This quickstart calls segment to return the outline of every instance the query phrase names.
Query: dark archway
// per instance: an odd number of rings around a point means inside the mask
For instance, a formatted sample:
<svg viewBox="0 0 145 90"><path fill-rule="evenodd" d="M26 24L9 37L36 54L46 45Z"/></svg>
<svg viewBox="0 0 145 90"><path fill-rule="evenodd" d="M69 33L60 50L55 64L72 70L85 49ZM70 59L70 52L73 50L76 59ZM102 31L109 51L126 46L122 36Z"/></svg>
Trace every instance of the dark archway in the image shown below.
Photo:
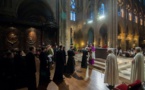
<svg viewBox="0 0 145 90"><path fill-rule="evenodd" d="M40 41L42 46L43 42L45 44L53 44L58 43L58 36L59 34L57 25L54 18L53 12L48 3L46 3L41 0L24 0L19 6L17 12L18 21L20 21L24 24L37 28L39 29L37 30L40 30L39 36L40 34L39 43Z"/></svg>
<svg viewBox="0 0 145 90"><path fill-rule="evenodd" d="M122 34L121 33L121 27L118 23L118 35Z"/></svg>
<svg viewBox="0 0 145 90"><path fill-rule="evenodd" d="M46 22L45 23L49 21L53 21L54 20L54 16L52 11L48 4L47 4L40 0L24 0L19 6L18 10L17 11L17 15L19 19L22 19L34 22L42 22L40 23L44 22L42 23Z"/></svg>
<svg viewBox="0 0 145 90"><path fill-rule="evenodd" d="M101 38L102 45L106 45L105 44L107 45L107 26L104 24L103 24L100 29L99 33L100 33L102 40Z"/></svg>
<svg viewBox="0 0 145 90"><path fill-rule="evenodd" d="M93 43L94 43L94 32L93 28L90 28L88 32L88 44Z"/></svg>
<svg viewBox="0 0 145 90"><path fill-rule="evenodd" d="M118 33L117 31L118 35L118 46L121 47L121 34L120 36L121 32L121 27L118 23Z"/></svg>

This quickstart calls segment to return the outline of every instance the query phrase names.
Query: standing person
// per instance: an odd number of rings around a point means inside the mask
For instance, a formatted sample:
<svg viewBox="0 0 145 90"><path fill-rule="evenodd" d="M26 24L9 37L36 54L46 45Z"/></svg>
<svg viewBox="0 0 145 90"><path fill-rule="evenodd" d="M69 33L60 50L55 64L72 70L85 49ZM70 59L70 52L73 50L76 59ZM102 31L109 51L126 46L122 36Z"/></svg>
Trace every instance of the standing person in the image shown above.
<svg viewBox="0 0 145 90"><path fill-rule="evenodd" d="M31 47L30 46L29 51L26 56L26 60L27 72L28 86L28 90L36 90L36 75L35 77L36 69L35 58L35 54L34 56L36 49L35 51L35 47Z"/></svg>
<svg viewBox="0 0 145 90"><path fill-rule="evenodd" d="M52 69L53 69L53 63L54 65L53 59L54 53L52 48L51 45L48 45L47 48L47 52L46 50L47 56L49 59L48 58L49 63L48 61L49 65L49 68Z"/></svg>
<svg viewBox="0 0 145 90"><path fill-rule="evenodd" d="M23 87L26 85L26 77L25 79L26 75L26 65L25 58L26 57L22 56L22 51L17 51L17 53L14 58L15 68L16 80L16 84L18 88Z"/></svg>
<svg viewBox="0 0 145 90"><path fill-rule="evenodd" d="M87 59L88 51L86 47L83 51L83 53L81 65L82 68L87 68Z"/></svg>
<svg viewBox="0 0 145 90"><path fill-rule="evenodd" d="M3 63L4 67L2 68L4 69L3 78L4 81L1 83L5 84L2 86L2 90L15 90L15 78L14 65L14 57L12 52L10 51L8 52L7 53Z"/></svg>
<svg viewBox="0 0 145 90"><path fill-rule="evenodd" d="M64 63L64 72L62 73L66 73L66 68L67 70L66 63L66 53L65 48L64 46L62 51L63 53L63 57L64 61L63 59Z"/></svg>
<svg viewBox="0 0 145 90"><path fill-rule="evenodd" d="M54 52L54 63L56 60L56 53L58 50L58 46L56 45L53 50Z"/></svg>
<svg viewBox="0 0 145 90"><path fill-rule="evenodd" d="M60 46L58 51L56 53L56 63L55 72L54 76L53 81L57 83L61 83L63 80L63 71L65 62L64 59L63 52L63 48L64 47Z"/></svg>
<svg viewBox="0 0 145 90"><path fill-rule="evenodd" d="M51 46L52 45L48 45L47 49L48 51L48 57L50 62L54 62L52 60L53 55L54 57L54 52Z"/></svg>
<svg viewBox="0 0 145 90"><path fill-rule="evenodd" d="M131 74L131 83L132 83L137 80L145 81L144 80L144 57L142 53L141 52L141 48L139 47L137 47L135 48L136 54L133 60L132 61Z"/></svg>
<svg viewBox="0 0 145 90"><path fill-rule="evenodd" d="M72 47L71 45L70 50L67 51L68 55L67 68L67 74L70 75L74 73L75 69L75 62L74 58L75 54L73 50L73 45Z"/></svg>
<svg viewBox="0 0 145 90"><path fill-rule="evenodd" d="M94 64L95 58L95 49L94 44L91 44L90 47L90 58L89 62L92 66Z"/></svg>
<svg viewBox="0 0 145 90"><path fill-rule="evenodd" d="M105 74L104 83L108 83L108 86L106 86L110 89L113 89L114 87L114 85L118 84L119 80L119 75L118 68L117 57L114 55L113 50L109 49L108 51L108 55L106 61L106 65Z"/></svg>
<svg viewBox="0 0 145 90"><path fill-rule="evenodd" d="M40 84L42 84L46 82L49 82L50 80L50 69L48 65L49 65L47 62L48 58L47 57L46 50L43 46L41 49L40 57L39 55L40 63Z"/></svg>

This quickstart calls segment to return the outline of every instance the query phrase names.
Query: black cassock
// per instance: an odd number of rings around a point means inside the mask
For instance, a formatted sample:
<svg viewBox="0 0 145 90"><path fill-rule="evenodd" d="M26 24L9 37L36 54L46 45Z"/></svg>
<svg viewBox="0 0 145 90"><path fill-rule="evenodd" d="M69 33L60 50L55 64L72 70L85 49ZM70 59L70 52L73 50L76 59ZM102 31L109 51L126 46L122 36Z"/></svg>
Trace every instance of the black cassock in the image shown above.
<svg viewBox="0 0 145 90"><path fill-rule="evenodd" d="M18 88L25 87L26 85L26 79L27 81L26 75L27 71L26 73L26 62L25 57L20 55L21 54L17 54L17 56L16 54L14 58L15 70L16 78L15 82L16 80L16 84Z"/></svg>
<svg viewBox="0 0 145 90"><path fill-rule="evenodd" d="M88 51L87 50L83 50L83 53L81 65L82 68L87 68L87 59Z"/></svg>
<svg viewBox="0 0 145 90"><path fill-rule="evenodd" d="M56 65L55 72L53 80L55 82L62 82L63 80L63 76L64 64L65 64L63 52L62 50L58 50L56 53Z"/></svg>
<svg viewBox="0 0 145 90"><path fill-rule="evenodd" d="M45 52L41 52L39 57L40 61L40 84L42 84L44 82L49 82L50 80L50 67L48 63L47 64L48 59L47 54Z"/></svg>
<svg viewBox="0 0 145 90"><path fill-rule="evenodd" d="M29 52L26 56L26 60L27 74L28 86L28 90L36 90L36 75L35 77L36 70L35 57L33 53Z"/></svg>
<svg viewBox="0 0 145 90"><path fill-rule="evenodd" d="M75 54L73 50L69 50L67 51L68 55L67 68L67 74L73 74L75 70L75 62L74 58Z"/></svg>
<svg viewBox="0 0 145 90"><path fill-rule="evenodd" d="M64 64L66 64L66 54L65 50L61 51L63 52L63 60L64 58L63 62L64 60ZM64 65L64 68L63 72L65 75L66 71L67 67L68 66Z"/></svg>

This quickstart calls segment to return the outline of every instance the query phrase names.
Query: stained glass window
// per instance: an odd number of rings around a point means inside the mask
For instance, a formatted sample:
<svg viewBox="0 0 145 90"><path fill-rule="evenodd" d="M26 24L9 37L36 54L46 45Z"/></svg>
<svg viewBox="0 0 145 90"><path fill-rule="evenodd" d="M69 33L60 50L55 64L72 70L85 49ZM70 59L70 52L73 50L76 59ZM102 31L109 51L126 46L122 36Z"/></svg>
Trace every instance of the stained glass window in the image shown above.
<svg viewBox="0 0 145 90"><path fill-rule="evenodd" d="M75 21L76 21L76 13L73 11L71 11L70 16L70 20Z"/></svg>
<svg viewBox="0 0 145 90"><path fill-rule="evenodd" d="M70 20L75 21L76 21L76 14L75 10L76 6L75 0L71 0L71 4L70 2L71 6L70 16Z"/></svg>
<svg viewBox="0 0 145 90"><path fill-rule="evenodd" d="M91 4L88 10L89 10L88 13L88 18L89 20L93 20L94 18L94 8L93 4Z"/></svg>
<svg viewBox="0 0 145 90"><path fill-rule="evenodd" d="M102 3L99 9L99 15L101 16L105 15L105 5Z"/></svg>
<svg viewBox="0 0 145 90"><path fill-rule="evenodd" d="M74 9L75 9L76 5L74 0L71 0L71 8Z"/></svg>
<svg viewBox="0 0 145 90"><path fill-rule="evenodd" d="M121 11L119 6L118 11L118 16L121 16Z"/></svg>

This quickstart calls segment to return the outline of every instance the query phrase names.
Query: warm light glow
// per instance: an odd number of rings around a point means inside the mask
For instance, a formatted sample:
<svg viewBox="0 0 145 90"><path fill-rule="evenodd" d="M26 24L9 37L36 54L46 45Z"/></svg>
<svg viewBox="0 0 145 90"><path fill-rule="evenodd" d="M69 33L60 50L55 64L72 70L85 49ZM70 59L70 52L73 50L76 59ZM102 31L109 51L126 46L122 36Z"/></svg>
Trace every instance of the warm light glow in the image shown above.
<svg viewBox="0 0 145 90"><path fill-rule="evenodd" d="M129 13L129 18L130 22L132 19L132 15L133 14Z"/></svg>
<svg viewBox="0 0 145 90"><path fill-rule="evenodd" d="M95 45L96 45L96 42L92 43Z"/></svg>
<svg viewBox="0 0 145 90"><path fill-rule="evenodd" d="M138 18L139 17L135 16L135 22L138 23Z"/></svg>
<svg viewBox="0 0 145 90"><path fill-rule="evenodd" d="M131 37L128 36L126 39L127 40L131 40Z"/></svg>
<svg viewBox="0 0 145 90"><path fill-rule="evenodd" d="M125 10L121 9L121 17L124 17L124 11Z"/></svg>
<svg viewBox="0 0 145 90"><path fill-rule="evenodd" d="M140 19L140 25L143 25L143 21L144 20Z"/></svg>
<svg viewBox="0 0 145 90"><path fill-rule="evenodd" d="M84 42L81 42L81 46L84 46Z"/></svg>
<svg viewBox="0 0 145 90"><path fill-rule="evenodd" d="M136 41L139 39L135 38L133 39Z"/></svg>
<svg viewBox="0 0 145 90"><path fill-rule="evenodd" d="M119 35L118 38L119 39L123 39L125 37L123 35Z"/></svg>
<svg viewBox="0 0 145 90"><path fill-rule="evenodd" d="M17 29L14 27L10 27L10 29Z"/></svg>

